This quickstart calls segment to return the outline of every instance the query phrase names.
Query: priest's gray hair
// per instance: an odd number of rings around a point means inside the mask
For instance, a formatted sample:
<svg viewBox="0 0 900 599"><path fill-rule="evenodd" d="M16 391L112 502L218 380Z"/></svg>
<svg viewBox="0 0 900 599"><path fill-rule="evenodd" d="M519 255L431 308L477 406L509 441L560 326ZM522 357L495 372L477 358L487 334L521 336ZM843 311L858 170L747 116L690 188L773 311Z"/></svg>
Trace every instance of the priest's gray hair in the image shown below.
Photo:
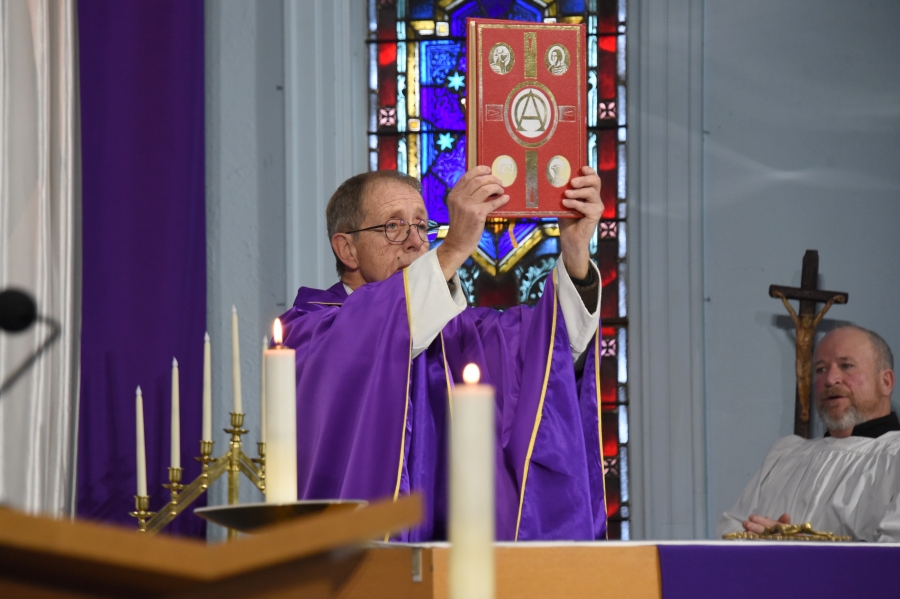
<svg viewBox="0 0 900 599"><path fill-rule="evenodd" d="M894 358L891 349L885 340L878 334L871 330L852 323L844 323L832 330L847 328L853 329L865 334L868 338L875 353L876 361L876 366L880 372L887 369L894 370Z"/></svg>
<svg viewBox="0 0 900 599"><path fill-rule="evenodd" d="M415 178L400 172L391 170L379 170L359 174L349 178L340 185L331 197L326 208L326 222L329 241L338 233L343 233L361 228L365 218L364 200L370 192L378 183L392 181L407 185L421 194L421 183ZM339 276L344 274L346 268L339 258L335 255L337 272Z"/></svg>

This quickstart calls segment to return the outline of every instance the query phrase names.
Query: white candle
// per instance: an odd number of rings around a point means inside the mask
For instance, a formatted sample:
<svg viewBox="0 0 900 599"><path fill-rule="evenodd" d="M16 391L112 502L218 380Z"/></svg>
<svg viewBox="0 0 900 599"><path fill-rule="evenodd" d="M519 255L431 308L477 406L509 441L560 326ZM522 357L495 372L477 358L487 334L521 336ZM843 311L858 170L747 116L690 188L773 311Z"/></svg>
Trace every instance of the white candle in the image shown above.
<svg viewBox="0 0 900 599"><path fill-rule="evenodd" d="M204 338L203 372L202 411L202 435L201 440L208 441L212 441L212 426L211 422L212 412L211 383L211 355L210 338L207 331Z"/></svg>
<svg viewBox="0 0 900 599"><path fill-rule="evenodd" d="M180 468L180 408L179 385L179 373L177 359L173 358L172 370L171 393L171 410L170 465L173 468Z"/></svg>
<svg viewBox="0 0 900 599"><path fill-rule="evenodd" d="M298 498L297 483L296 387L296 372L295 351L281 346L282 336L280 321L276 318L274 326L273 336L276 347L265 351L265 380L267 412L264 426L267 432L266 457L266 502L271 503L295 502Z"/></svg>
<svg viewBox="0 0 900 599"><path fill-rule="evenodd" d="M261 381L260 396L260 442L265 443L266 441L266 383L265 379L266 375L265 360L265 353L268 349L268 337L264 335L262 343Z"/></svg>
<svg viewBox="0 0 900 599"><path fill-rule="evenodd" d="M143 404L141 388L138 386L136 392L136 436L137 458L137 496L147 496L146 465L146 459L144 429Z"/></svg>
<svg viewBox="0 0 900 599"><path fill-rule="evenodd" d="M232 358L233 392L233 413L242 413L241 385L240 368L239 338L238 327L238 319L235 306L232 307Z"/></svg>
<svg viewBox="0 0 900 599"><path fill-rule="evenodd" d="M470 363L464 370L463 378L466 384L456 386L453 391L453 418L450 424L449 539L450 543L449 578L450 599L473 599L494 598L494 570L495 502L494 468L495 458L494 403L494 390L491 386L478 384L480 374L476 365Z"/></svg>

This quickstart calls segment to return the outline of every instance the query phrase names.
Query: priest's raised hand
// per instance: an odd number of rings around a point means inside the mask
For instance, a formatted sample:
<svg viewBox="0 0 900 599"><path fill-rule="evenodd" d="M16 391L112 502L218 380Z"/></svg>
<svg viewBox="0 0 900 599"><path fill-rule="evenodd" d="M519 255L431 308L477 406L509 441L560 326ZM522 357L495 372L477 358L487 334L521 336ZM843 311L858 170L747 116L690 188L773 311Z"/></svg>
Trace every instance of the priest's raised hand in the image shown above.
<svg viewBox="0 0 900 599"><path fill-rule="evenodd" d="M447 197L447 204L449 215L449 228L447 236L436 252L445 280L449 281L463 264L475 251L482 237L487 216L507 203L510 198L505 193L499 178L491 174L490 166L475 166L460 178Z"/></svg>
<svg viewBox="0 0 900 599"><path fill-rule="evenodd" d="M582 176L573 178L570 183L573 188L565 191L566 198L561 202L565 207L582 213L583 218L575 219L559 219L561 250L561 256L568 273L577 280L588 277L590 265L590 244L604 209L600 194L601 181L596 172L589 165L581 168Z"/></svg>

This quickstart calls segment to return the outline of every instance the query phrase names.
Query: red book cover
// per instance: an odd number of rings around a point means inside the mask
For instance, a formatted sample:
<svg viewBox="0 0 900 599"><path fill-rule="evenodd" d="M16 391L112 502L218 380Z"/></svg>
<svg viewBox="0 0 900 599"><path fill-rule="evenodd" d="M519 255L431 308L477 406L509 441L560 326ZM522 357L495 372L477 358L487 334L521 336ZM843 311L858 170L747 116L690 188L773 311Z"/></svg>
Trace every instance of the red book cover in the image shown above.
<svg viewBox="0 0 900 599"><path fill-rule="evenodd" d="M585 30L583 24L531 23L483 19L467 19L467 62L469 83L467 87L467 153L468 169L480 164L491 166L493 174L502 180L511 201L491 216L512 218L531 217L581 217L580 213L564 208L561 203L571 178L579 176L581 167L586 164L585 74Z"/></svg>

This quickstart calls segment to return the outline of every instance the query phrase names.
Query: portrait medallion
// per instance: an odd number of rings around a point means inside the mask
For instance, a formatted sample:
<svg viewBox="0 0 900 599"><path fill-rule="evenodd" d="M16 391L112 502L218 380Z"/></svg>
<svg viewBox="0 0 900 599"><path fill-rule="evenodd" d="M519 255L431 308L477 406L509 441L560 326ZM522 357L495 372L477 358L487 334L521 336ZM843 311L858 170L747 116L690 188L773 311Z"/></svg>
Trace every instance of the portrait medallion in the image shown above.
<svg viewBox="0 0 900 599"><path fill-rule="evenodd" d="M554 75L562 75L566 73L570 64L570 55L568 49L562 44L556 43L549 46L545 54L545 64L550 73Z"/></svg>
<svg viewBox="0 0 900 599"><path fill-rule="evenodd" d="M512 185L516 179L518 172L517 166L515 160L511 157L507 155L499 155L494 160L491 167L492 174L499 178L503 187L508 187Z"/></svg>
<svg viewBox="0 0 900 599"><path fill-rule="evenodd" d="M513 67L515 60L514 52L510 46L503 42L497 42L491 49L488 56L489 65L494 72L501 75L507 74Z"/></svg>
<svg viewBox="0 0 900 599"><path fill-rule="evenodd" d="M553 187L559 188L564 186L569 182L571 175L571 169L570 164L564 156L558 155L553 157L548 161L546 169L546 175L549 182Z"/></svg>

